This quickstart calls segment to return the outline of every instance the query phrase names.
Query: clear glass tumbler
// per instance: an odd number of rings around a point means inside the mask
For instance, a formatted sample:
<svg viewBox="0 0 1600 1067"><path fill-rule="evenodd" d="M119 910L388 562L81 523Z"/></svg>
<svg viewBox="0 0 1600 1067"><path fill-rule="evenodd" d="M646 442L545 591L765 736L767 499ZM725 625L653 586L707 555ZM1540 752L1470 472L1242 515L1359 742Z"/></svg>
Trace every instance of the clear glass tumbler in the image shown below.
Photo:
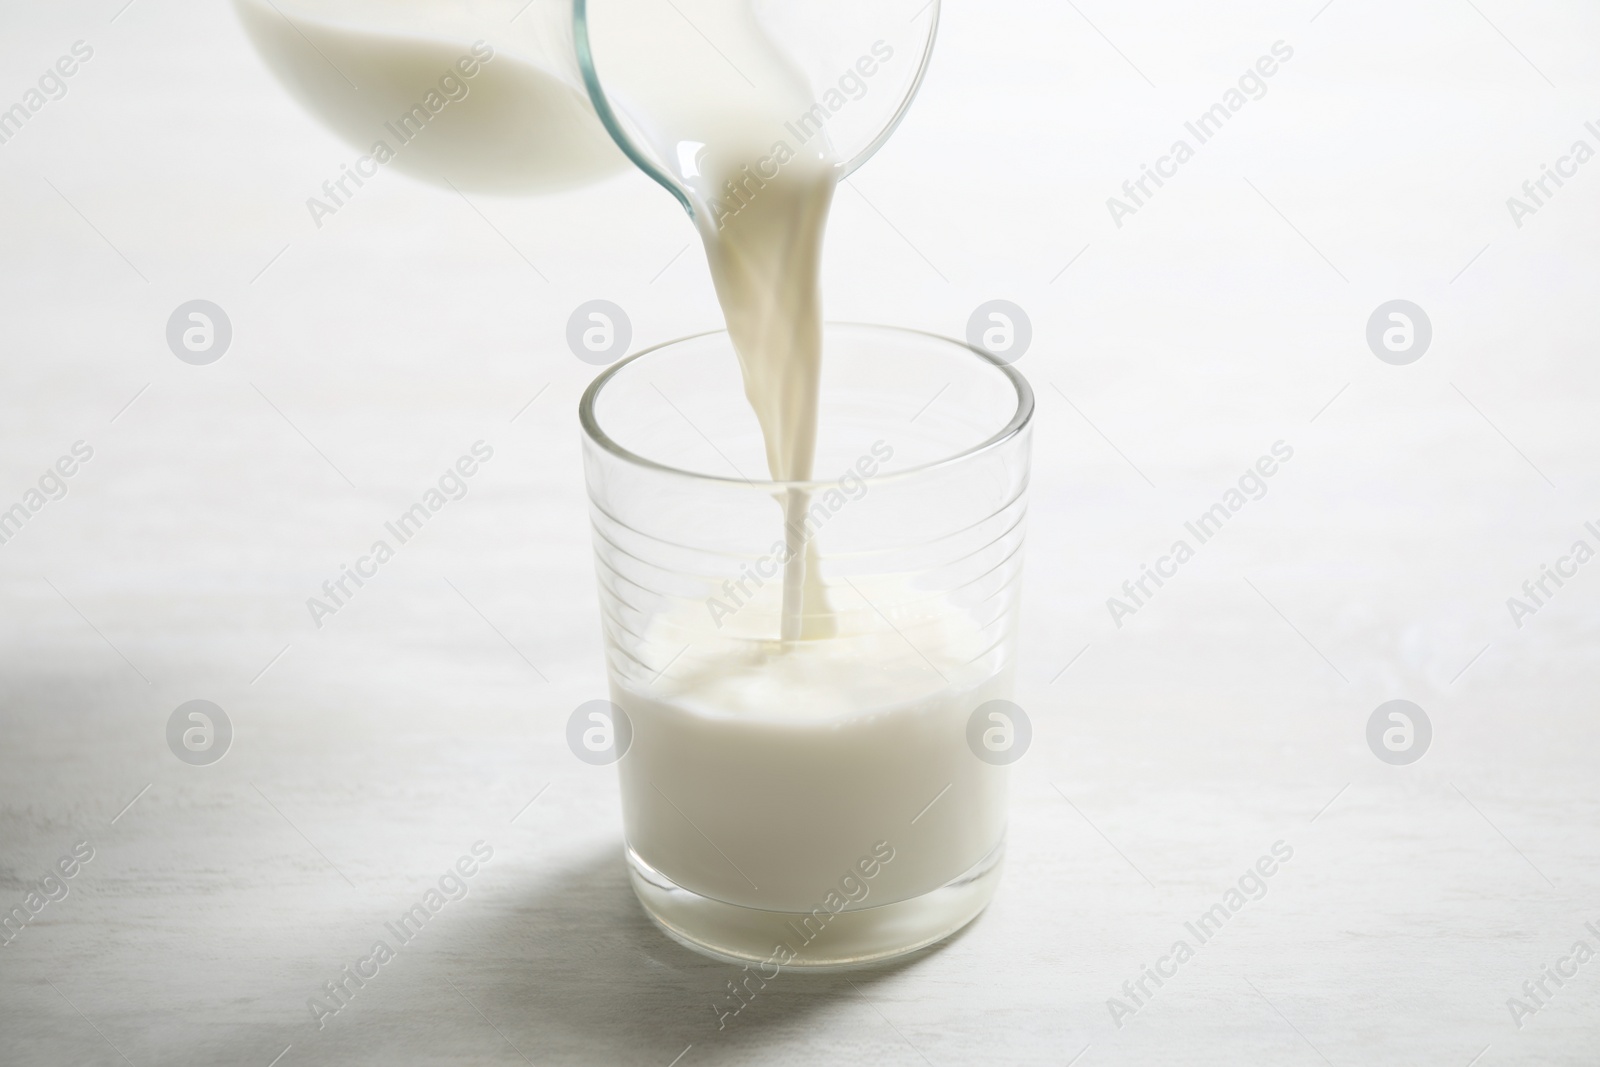
<svg viewBox="0 0 1600 1067"><path fill-rule="evenodd" d="M726 332L707 333L650 348L612 367L590 386L579 405L611 697L632 733L619 766L627 856L635 892L654 921L676 940L715 957L782 967L842 967L898 956L946 937L979 914L997 887L1005 832L1007 767L984 747L993 703L1010 698L1014 670L1033 397L1018 371L959 341L890 327L832 324L826 326L815 482L767 481L762 442ZM798 638L784 639L785 600L802 615Z"/></svg>

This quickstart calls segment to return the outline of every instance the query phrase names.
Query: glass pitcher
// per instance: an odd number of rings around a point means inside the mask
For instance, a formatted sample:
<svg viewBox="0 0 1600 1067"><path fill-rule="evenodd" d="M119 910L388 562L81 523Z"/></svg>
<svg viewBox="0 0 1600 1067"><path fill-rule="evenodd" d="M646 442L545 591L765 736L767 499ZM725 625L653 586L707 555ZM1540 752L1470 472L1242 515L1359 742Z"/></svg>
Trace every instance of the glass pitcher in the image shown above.
<svg viewBox="0 0 1600 1067"><path fill-rule="evenodd" d="M803 78L812 102L784 128L800 141L825 131L842 177L864 162L899 124L923 78L935 37L940 0L820 0L803 4L755 0L234 0L237 14L266 63L296 98L362 155L355 170L368 177L380 166L464 191L543 194L595 182L633 162L696 213L682 178L694 160L649 135L662 108L684 106L683 92L662 93L663 79L706 93L740 93L771 72L738 67L717 40L730 19L753 20L788 65L782 76Z"/></svg>

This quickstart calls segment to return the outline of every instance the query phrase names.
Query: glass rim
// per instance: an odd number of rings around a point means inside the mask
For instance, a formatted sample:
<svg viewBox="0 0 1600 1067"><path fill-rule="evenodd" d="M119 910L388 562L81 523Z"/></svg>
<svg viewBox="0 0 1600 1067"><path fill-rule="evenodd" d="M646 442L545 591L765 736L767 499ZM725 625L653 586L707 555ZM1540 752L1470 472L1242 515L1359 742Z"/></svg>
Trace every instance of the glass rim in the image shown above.
<svg viewBox="0 0 1600 1067"><path fill-rule="evenodd" d="M593 408L604 386L625 367L657 351L710 336L727 335L727 329L715 329L662 341L624 358L609 367L589 384L579 400L579 422L587 438L610 455L636 466L699 481L775 491L793 489L818 490L836 485L839 479L781 480L731 477L682 469L642 456L621 446L600 427ZM1026 379L1012 365L963 340L918 329L881 324L839 321L824 323L824 335L831 328L878 330L929 339L963 349L1001 372L1016 392L1016 407L1007 423L988 438L957 453L901 470L875 476L866 480L880 482L925 473L971 459L1016 438L1030 425L1035 407L1034 393Z"/></svg>

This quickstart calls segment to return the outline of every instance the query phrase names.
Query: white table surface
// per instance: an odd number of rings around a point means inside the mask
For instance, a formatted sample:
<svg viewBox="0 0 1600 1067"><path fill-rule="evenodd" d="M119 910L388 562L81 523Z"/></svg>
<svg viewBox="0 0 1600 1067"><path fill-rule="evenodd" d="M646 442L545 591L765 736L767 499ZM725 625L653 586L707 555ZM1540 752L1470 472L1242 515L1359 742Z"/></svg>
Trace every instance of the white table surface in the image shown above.
<svg viewBox="0 0 1600 1067"><path fill-rule="evenodd" d="M1600 734L1595 715L1600 566L1586 567L1519 629L1505 602L1600 517L1600 368L1594 363L1600 163L1589 163L1519 229L1504 201L1600 119L1596 8L1575 2L1274 5L950 4L934 72L903 131L838 197L825 269L829 314L959 333L978 302L1002 296L1028 309L1035 340L1020 365L1040 394L1020 688L1037 739L1017 770L1006 882L985 916L938 952L850 977L787 974L723 1031L709 1006L733 971L670 944L645 921L624 880L614 771L579 764L561 736L569 711L604 691L574 410L592 371L564 349L566 315L598 296L627 308L640 345L715 325L716 303L684 218L640 175L550 199L461 199L386 172L318 231L303 203L351 152L286 99L221 4L98 0L8 7L0 16L0 107L80 38L96 49L67 92L1 148L0 508L80 439L95 456L0 552L0 908L10 909L74 842L91 841L95 857L0 955L0 1064L674 1064L1593 1064L1600 1056L1600 962L1590 962L1519 1029L1505 1002L1600 921ZM334 618L315 629L303 602L477 439L496 449L479 477ZM1144 610L1116 628L1104 601L1280 438L1295 458ZM305 1003L478 839L495 849L478 877L321 1031ZM1280 38L1295 57L1149 204L1117 229L1104 202ZM1106 1004L1279 839L1295 854L1253 902L1120 1029ZM224 306L236 331L230 352L208 368L179 363L162 337L172 308L199 296ZM1406 768L1381 764L1363 740L1374 707L1400 696L1424 706L1436 731L1427 756ZM1400 296L1426 308L1436 336L1412 366L1379 363L1362 339L1372 309ZM167 716L197 697L225 708L236 734L222 762L192 768L166 749Z"/></svg>

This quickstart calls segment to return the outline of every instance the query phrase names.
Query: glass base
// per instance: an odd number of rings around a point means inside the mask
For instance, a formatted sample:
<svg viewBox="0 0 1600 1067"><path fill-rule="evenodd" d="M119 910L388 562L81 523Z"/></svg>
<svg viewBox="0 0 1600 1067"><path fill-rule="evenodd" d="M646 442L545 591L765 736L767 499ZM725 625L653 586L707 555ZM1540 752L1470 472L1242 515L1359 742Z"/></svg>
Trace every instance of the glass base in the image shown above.
<svg viewBox="0 0 1600 1067"><path fill-rule="evenodd" d="M959 878L920 896L895 903L836 913L819 932L811 914L761 910L730 904L697 894L676 884L645 862L630 846L625 849L632 886L646 913L673 940L708 957L740 965L764 962L815 972L845 969L879 963L917 951L950 936L975 918L988 904L1000 882L1004 841ZM781 947L785 945L794 957L785 962Z"/></svg>

